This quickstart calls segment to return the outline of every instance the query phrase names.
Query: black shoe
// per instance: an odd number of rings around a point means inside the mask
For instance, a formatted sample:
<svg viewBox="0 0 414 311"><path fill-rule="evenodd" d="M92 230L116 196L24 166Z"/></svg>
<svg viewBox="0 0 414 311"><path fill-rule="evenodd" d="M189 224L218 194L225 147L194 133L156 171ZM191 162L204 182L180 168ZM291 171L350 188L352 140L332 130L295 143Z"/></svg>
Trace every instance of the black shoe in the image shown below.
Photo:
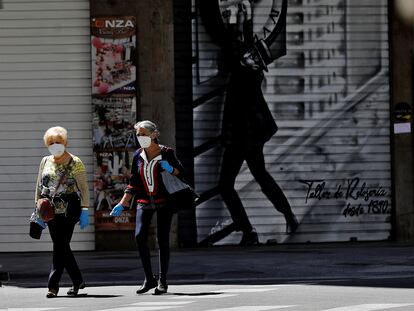
<svg viewBox="0 0 414 311"><path fill-rule="evenodd" d="M295 233L299 225L299 223L296 217L293 214L288 217L285 216L286 220L286 233L291 234Z"/></svg>
<svg viewBox="0 0 414 311"><path fill-rule="evenodd" d="M53 298L57 297L58 291L57 289L53 289L49 288L47 293L46 296L48 298Z"/></svg>
<svg viewBox="0 0 414 311"><path fill-rule="evenodd" d="M161 295L167 293L168 287L168 285L166 281L163 281L159 280L158 282L158 286L155 288L154 295Z"/></svg>
<svg viewBox="0 0 414 311"><path fill-rule="evenodd" d="M258 235L257 235L256 231L253 230L249 232L244 232L241 240L239 244L241 246L245 246L258 245L259 243Z"/></svg>
<svg viewBox="0 0 414 311"><path fill-rule="evenodd" d="M77 286L74 285L73 287L68 290L67 295L70 296L77 296L79 291L79 289L84 289L86 286L84 282L83 282Z"/></svg>
<svg viewBox="0 0 414 311"><path fill-rule="evenodd" d="M145 280L142 285L141 288L136 291L136 294L141 294L145 293L154 288L157 287L157 282L155 278L152 279L148 281L149 280Z"/></svg>

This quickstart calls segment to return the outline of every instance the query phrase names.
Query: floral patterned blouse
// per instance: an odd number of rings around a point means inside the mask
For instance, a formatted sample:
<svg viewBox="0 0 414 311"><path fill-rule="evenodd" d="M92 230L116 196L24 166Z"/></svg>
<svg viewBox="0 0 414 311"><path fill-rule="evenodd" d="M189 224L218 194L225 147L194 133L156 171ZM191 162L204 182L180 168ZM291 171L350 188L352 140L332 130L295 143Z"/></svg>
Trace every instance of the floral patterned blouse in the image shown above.
<svg viewBox="0 0 414 311"><path fill-rule="evenodd" d="M89 207L89 192L84 165L80 159L77 156L71 155L73 160L68 167L69 160L65 163L57 164L52 160L53 156L47 156L43 158L40 164L36 187L35 198L35 204L40 197L54 194L57 196L64 194L66 195L76 193L80 193L81 203L82 207ZM63 204L57 204L55 207L55 213L66 213L66 206ZM65 176L56 191L56 188L63 173Z"/></svg>

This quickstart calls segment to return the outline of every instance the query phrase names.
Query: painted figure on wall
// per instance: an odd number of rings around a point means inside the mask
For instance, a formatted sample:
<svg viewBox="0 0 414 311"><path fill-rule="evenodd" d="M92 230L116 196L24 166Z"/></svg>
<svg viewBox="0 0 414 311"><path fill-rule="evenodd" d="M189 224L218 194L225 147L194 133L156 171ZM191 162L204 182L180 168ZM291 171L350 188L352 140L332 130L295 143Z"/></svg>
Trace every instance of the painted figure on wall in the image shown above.
<svg viewBox="0 0 414 311"><path fill-rule="evenodd" d="M224 149L219 180L220 193L231 215L236 230L244 233L239 245L251 245L259 243L258 236L250 222L242 202L234 187L236 178L245 160L252 174L260 186L262 191L278 211L282 213L286 219L287 233L294 233L298 226L298 222L284 193L266 169L263 149L264 145L276 132L278 128L264 98L261 87L264 76L263 71L267 71L267 65L286 54L286 26L287 0L214 0L201 0L200 5L200 11L205 27L215 42L222 47L224 56L224 63L229 74L224 105L222 125L222 144ZM268 7L269 15L267 19L259 31L254 31L258 26L254 24L253 9L264 4Z"/></svg>

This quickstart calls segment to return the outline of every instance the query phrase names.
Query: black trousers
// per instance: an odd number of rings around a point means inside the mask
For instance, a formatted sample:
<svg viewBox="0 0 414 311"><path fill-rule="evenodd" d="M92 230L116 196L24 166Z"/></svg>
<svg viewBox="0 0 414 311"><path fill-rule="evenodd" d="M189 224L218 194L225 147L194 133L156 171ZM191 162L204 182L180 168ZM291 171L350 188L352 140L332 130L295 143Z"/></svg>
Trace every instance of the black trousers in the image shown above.
<svg viewBox="0 0 414 311"><path fill-rule="evenodd" d="M246 148L242 146L228 145L225 148L222 160L219 184L220 193L225 203L238 230L247 233L252 230L252 226L249 220L244 207L234 187L236 178L244 161L246 161L249 168L252 174L260 186L262 191L278 211L284 214L285 218L293 215L291 207L287 199L282 190L265 168L265 164L263 150L263 145L250 146Z"/></svg>
<svg viewBox="0 0 414 311"><path fill-rule="evenodd" d="M151 263L150 251L148 245L148 241L149 229L153 215L157 212L157 237L159 249L159 271L161 280L166 281L169 264L170 254L170 246L169 241L171 224L173 215L173 211L167 206L156 209L148 209L138 208L137 210L135 235L138 249L145 275L146 279L149 280L153 278Z"/></svg>
<svg viewBox="0 0 414 311"><path fill-rule="evenodd" d="M59 283L64 270L65 268L71 279L74 286L79 286L83 281L83 279L77 263L70 246L70 242L72 237L75 225L77 221L67 217L63 214L57 214L55 218L47 223L53 243L53 259L52 268L49 276L48 285L48 289L59 289Z"/></svg>

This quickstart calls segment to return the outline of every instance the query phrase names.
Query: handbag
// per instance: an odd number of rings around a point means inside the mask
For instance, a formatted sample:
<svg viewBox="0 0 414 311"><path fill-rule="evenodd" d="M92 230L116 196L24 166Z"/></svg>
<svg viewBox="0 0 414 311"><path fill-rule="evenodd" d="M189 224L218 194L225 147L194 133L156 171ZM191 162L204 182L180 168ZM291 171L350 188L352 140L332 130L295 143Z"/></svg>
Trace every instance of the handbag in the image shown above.
<svg viewBox="0 0 414 311"><path fill-rule="evenodd" d="M40 239L42 232L44 228L35 220L37 220L36 209L32 214L30 219L29 236L34 239Z"/></svg>
<svg viewBox="0 0 414 311"><path fill-rule="evenodd" d="M169 194L168 199L169 203L174 211L177 212L181 210L185 210L192 209L196 207L196 202L200 197L191 186L187 184L181 180L177 177L165 171L161 172L161 174L163 183L166 189Z"/></svg>
<svg viewBox="0 0 414 311"><path fill-rule="evenodd" d="M45 198L40 198L37 202L37 210L39 217L40 218L45 222L47 222L53 219L55 215L54 205L53 204L51 199L44 197Z"/></svg>

